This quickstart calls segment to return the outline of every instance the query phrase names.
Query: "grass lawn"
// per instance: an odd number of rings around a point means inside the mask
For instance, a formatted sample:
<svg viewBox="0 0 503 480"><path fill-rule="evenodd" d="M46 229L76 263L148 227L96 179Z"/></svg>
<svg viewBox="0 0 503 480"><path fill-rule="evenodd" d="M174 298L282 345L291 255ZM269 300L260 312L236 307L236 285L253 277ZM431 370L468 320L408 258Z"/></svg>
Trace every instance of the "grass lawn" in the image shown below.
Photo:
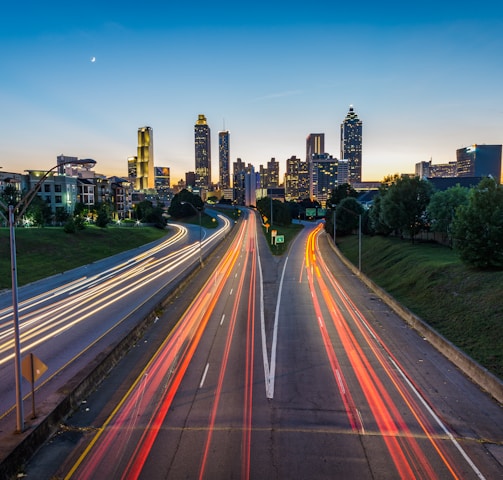
<svg viewBox="0 0 503 480"><path fill-rule="evenodd" d="M414 244L394 238L377 237L363 237L362 246L362 272L465 352L496 375L503 379L503 271L483 271L467 267L459 259L456 252L446 247L431 243L418 243ZM356 266L358 262L358 236L339 237L337 242L340 249Z"/></svg>
<svg viewBox="0 0 503 480"><path fill-rule="evenodd" d="M162 230L151 227L132 228L118 227L110 227L103 229L93 226L89 226L74 234L65 233L63 228L54 227L38 228L16 228L17 274L19 286L65 271L69 270L124 251L129 250L156 240L168 234L170 230ZM0 228L0 289L11 289L11 274L9 228Z"/></svg>
<svg viewBox="0 0 503 480"><path fill-rule="evenodd" d="M287 226L272 225L270 228L269 226L269 231L263 226L263 231L266 238L268 242L271 252L275 255L281 255L286 252L290 243L291 243L297 234L304 228L302 224L295 224L291 224ZM284 239L284 243L271 243L271 230L276 230L278 235L283 235Z"/></svg>

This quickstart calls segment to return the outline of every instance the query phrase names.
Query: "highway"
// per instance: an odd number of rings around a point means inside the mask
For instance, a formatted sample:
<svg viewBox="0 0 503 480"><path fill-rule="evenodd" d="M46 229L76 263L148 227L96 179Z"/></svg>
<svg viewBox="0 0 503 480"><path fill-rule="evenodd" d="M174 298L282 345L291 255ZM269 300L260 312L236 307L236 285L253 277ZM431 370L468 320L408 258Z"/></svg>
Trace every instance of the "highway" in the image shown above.
<svg viewBox="0 0 503 480"><path fill-rule="evenodd" d="M147 314L158 296L180 281L186 270L199 261L200 249L204 252L212 247L230 228L230 221L220 215L221 227L211 232L205 230L200 244L199 239L199 226L170 225L170 234L162 241L141 249L134 253L128 252L19 289L20 342L22 358L33 352L49 369L38 383L36 397L42 400L58 390L84 366L124 336L141 318ZM0 295L0 420L13 413L15 405L15 377L13 373L14 351L14 338L12 320L12 299L10 291ZM24 407L28 427L31 419L30 389L29 383L23 379Z"/></svg>
<svg viewBox="0 0 503 480"><path fill-rule="evenodd" d="M257 217L253 212L241 221L234 241L170 333L132 380L117 387L119 372L112 386L105 386L85 404L96 412L89 424L79 423L80 434L71 453L67 451L50 474L70 479L103 478L146 479L213 478L270 479L345 478L372 479L418 478L431 479L490 479L502 477L503 417L501 407L475 386L432 347L407 326L336 259L320 226L308 225L292 244L287 256L279 259L269 254ZM27 471L27 477L39 478L44 455L57 455L58 444L42 453ZM70 422L85 422L87 413L82 410ZM107 388L113 391L113 401L106 402Z"/></svg>

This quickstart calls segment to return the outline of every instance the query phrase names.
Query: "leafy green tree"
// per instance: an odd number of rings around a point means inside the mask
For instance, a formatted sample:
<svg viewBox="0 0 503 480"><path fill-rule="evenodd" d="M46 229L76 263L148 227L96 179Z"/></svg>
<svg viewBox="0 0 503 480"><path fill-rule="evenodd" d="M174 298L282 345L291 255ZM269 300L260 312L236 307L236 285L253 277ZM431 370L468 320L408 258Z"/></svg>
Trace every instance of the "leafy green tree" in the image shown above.
<svg viewBox="0 0 503 480"><path fill-rule="evenodd" d="M327 206L330 205L337 205L344 199L349 197L354 198L358 198L358 193L349 183L346 183L339 185L334 189L333 189L330 197L327 202Z"/></svg>
<svg viewBox="0 0 503 480"><path fill-rule="evenodd" d="M43 226L51 223L52 217L52 213L50 205L39 196L37 194L32 200L25 212L24 216L32 222L36 226Z"/></svg>
<svg viewBox="0 0 503 480"><path fill-rule="evenodd" d="M75 233L77 229L74 217L69 217L65 223L63 228L66 233L70 233L74 234Z"/></svg>
<svg viewBox="0 0 503 480"><path fill-rule="evenodd" d="M86 227L86 223L85 219L82 215L78 215L73 217L76 229L79 230L84 230Z"/></svg>
<svg viewBox="0 0 503 480"><path fill-rule="evenodd" d="M410 178L412 177L404 176L397 179L388 189L382 197L380 207L381 208L379 220L390 228L397 231L402 235L407 234L413 243L414 238L417 233L426 227L426 218L425 214L426 208L429 203L433 188L429 182L418 177Z"/></svg>
<svg viewBox="0 0 503 480"><path fill-rule="evenodd" d="M170 216L176 219L188 217L193 216L195 213L193 208L187 204L192 204L194 208L202 213L204 209L204 203L200 196L194 194L186 189L183 189L177 194L172 198L168 212Z"/></svg>
<svg viewBox="0 0 503 480"><path fill-rule="evenodd" d="M154 206L152 202L147 200L145 200L135 205L135 214L136 218L142 222L153 224L158 228L164 228L166 225L166 220L164 216L164 212L162 208L158 206Z"/></svg>
<svg viewBox="0 0 503 480"><path fill-rule="evenodd" d="M15 206L19 201L21 197L20 193L13 184L7 183L0 194L0 198L3 200L6 205L10 205Z"/></svg>
<svg viewBox="0 0 503 480"><path fill-rule="evenodd" d="M97 210L96 225L101 228L106 228L109 223L111 220L111 210L110 205L109 205L105 203L101 203L97 205L96 204Z"/></svg>
<svg viewBox="0 0 503 480"><path fill-rule="evenodd" d="M350 234L359 227L359 216L364 214L364 207L353 197L346 197L335 207L336 235L342 236ZM334 213L334 209L329 209L327 212L325 224L325 230L331 235L333 235L334 227L333 221Z"/></svg>
<svg viewBox="0 0 503 480"><path fill-rule="evenodd" d="M479 268L503 268L503 187L499 185L491 178L485 178L474 188L470 190L467 204L460 206L457 210L452 226L454 242L454 246L458 251L463 262Z"/></svg>
<svg viewBox="0 0 503 480"><path fill-rule="evenodd" d="M383 222L381 203L384 197L392 184L401 177L397 174L385 176L381 184L378 193L374 198L373 203L368 214L368 226L370 233L387 236L394 230Z"/></svg>
<svg viewBox="0 0 503 480"><path fill-rule="evenodd" d="M468 202L469 189L458 184L446 190L433 193L426 210L426 214L432 231L443 234L444 238L452 245L452 224L457 208L462 205L466 205Z"/></svg>
<svg viewBox="0 0 503 480"><path fill-rule="evenodd" d="M369 211L368 218L369 216L369 228L372 234L382 235L386 236L390 234L393 229L388 226L383 220L381 204L382 204L382 200L387 191L387 187L383 187L381 186L378 194L374 198L373 203Z"/></svg>
<svg viewBox="0 0 503 480"><path fill-rule="evenodd" d="M76 203L73 214L76 216L80 215L81 216L86 216L88 212L88 210L84 203L80 202L79 202L77 203Z"/></svg>
<svg viewBox="0 0 503 480"><path fill-rule="evenodd" d="M287 226L291 224L291 212L289 206L282 202L278 200L272 200L272 203L270 197L264 197L257 201L257 208L261 214L266 216L271 223L271 219L275 226L276 225ZM272 204L272 216L271 213L271 202Z"/></svg>

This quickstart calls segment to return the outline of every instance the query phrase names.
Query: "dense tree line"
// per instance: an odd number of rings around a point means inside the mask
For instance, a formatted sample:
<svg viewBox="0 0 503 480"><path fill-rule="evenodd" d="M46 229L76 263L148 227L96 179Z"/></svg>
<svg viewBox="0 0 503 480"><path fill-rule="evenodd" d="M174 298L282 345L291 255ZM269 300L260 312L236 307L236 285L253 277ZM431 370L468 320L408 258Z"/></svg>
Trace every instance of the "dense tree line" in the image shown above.
<svg viewBox="0 0 503 480"><path fill-rule="evenodd" d="M175 219L177 219L194 216L200 212L202 215L204 208L204 203L199 195L196 195L186 189L184 189L174 196L168 209L168 214Z"/></svg>
<svg viewBox="0 0 503 480"><path fill-rule="evenodd" d="M278 200L273 200L269 197L264 197L257 201L256 205L257 209L263 217L265 216L271 224L282 226L286 226L290 225L292 220L292 216L289 205L285 203Z"/></svg>
<svg viewBox="0 0 503 480"><path fill-rule="evenodd" d="M388 177L382 184L372 206L368 212L368 228L370 233L384 235L395 234L413 242L419 232L435 232L441 235L445 243L456 249L465 263L480 268L503 268L503 187L492 178L485 178L474 188L466 188L458 185L443 191L435 191L429 181L414 177Z"/></svg>

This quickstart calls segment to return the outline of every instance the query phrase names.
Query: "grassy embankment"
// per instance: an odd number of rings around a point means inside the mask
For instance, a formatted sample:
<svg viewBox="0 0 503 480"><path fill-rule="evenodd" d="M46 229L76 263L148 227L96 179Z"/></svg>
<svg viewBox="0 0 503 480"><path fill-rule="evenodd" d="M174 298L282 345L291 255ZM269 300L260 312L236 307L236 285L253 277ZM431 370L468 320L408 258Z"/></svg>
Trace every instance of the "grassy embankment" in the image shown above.
<svg viewBox="0 0 503 480"><path fill-rule="evenodd" d="M105 229L90 226L74 234L65 233L63 228L54 227L46 228L16 228L17 271L18 285L21 286L46 277L81 266L148 243L167 235L169 231L157 229L152 227L129 228L125 227L110 227ZM11 275L9 229L0 227L0 289L11 289Z"/></svg>
<svg viewBox="0 0 503 480"><path fill-rule="evenodd" d="M500 378L503 378L503 271L482 271L470 268L461 263L456 253L446 247L430 243L413 244L393 238L371 237L364 237L362 244L362 272L470 356ZM340 237L337 242L340 249L354 264L358 265L358 236Z"/></svg>
<svg viewBox="0 0 503 480"><path fill-rule="evenodd" d="M282 226L274 225L269 227L269 231L262 225L263 232L268 242L271 252L275 255L281 255L285 253L289 245L293 240L300 230L304 229L303 225L293 223L287 226ZM277 235L283 235L284 239L284 243L277 243L271 242L271 230L276 230Z"/></svg>
<svg viewBox="0 0 503 480"><path fill-rule="evenodd" d="M159 239L169 234L169 224L167 231L151 227L123 227L111 226L104 229L88 225L85 229L73 234L64 233L63 228L54 227L40 228L16 228L17 272L19 286L96 261L146 244ZM0 228L0 290L11 288L11 273L9 232L8 228ZM201 217L201 225L205 228L217 228L217 222L210 216L204 213ZM182 220L186 223L199 225L199 216L195 215ZM237 217L236 212L223 212L231 218Z"/></svg>

